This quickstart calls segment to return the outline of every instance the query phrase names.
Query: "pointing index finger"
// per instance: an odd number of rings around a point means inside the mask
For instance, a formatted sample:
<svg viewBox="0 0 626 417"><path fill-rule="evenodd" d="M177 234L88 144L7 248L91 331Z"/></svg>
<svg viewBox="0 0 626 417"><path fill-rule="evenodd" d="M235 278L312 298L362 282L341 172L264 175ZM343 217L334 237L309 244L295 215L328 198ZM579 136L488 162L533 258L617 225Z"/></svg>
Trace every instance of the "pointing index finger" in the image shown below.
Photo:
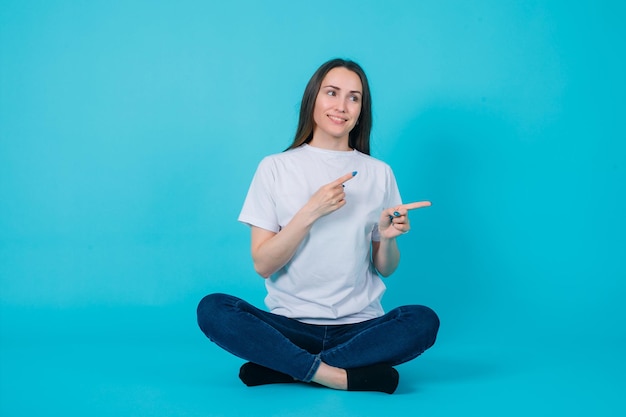
<svg viewBox="0 0 626 417"><path fill-rule="evenodd" d="M399 208L403 208L407 210L410 210L422 208L431 206L431 202L429 201L421 201L419 202L415 202L401 205Z"/></svg>
<svg viewBox="0 0 626 417"><path fill-rule="evenodd" d="M332 183L334 185L340 185L346 182L354 177L357 173L357 171L353 171L353 172L347 174L339 178Z"/></svg>

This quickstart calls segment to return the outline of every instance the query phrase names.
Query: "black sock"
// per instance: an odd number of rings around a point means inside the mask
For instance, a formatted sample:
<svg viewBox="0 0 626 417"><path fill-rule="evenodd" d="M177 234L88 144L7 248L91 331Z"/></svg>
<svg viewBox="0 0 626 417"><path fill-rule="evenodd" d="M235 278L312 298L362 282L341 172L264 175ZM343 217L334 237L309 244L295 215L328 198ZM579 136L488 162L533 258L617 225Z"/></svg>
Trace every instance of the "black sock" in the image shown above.
<svg viewBox="0 0 626 417"><path fill-rule="evenodd" d="M246 362L240 369L239 377L246 386L254 386L279 383L290 383L295 382L294 378L286 374L262 366L251 362Z"/></svg>
<svg viewBox="0 0 626 417"><path fill-rule="evenodd" d="M359 368L346 369L348 381L348 391L378 391L392 394L397 388L399 380L399 373L392 367L385 364L378 364Z"/></svg>

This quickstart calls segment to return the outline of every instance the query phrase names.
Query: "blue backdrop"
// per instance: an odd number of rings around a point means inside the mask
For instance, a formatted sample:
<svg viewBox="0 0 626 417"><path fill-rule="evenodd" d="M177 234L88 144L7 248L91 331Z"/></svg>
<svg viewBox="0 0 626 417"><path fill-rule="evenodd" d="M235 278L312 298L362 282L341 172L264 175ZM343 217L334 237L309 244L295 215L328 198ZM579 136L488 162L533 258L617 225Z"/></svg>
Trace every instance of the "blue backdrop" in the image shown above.
<svg viewBox="0 0 626 417"><path fill-rule="evenodd" d="M342 1L337 3L228 1L3 1L0 10L0 310L2 343L42 337L89 339L106 333L138 337L186 338L198 337L194 321L195 304L206 292L221 291L243 296L260 306L264 295L263 280L255 275L249 258L249 230L235 221L254 171L262 156L284 150L293 137L302 90L315 69L330 57L348 57L362 64L371 80L374 110L372 154L393 166L405 201L430 199L434 206L413 213L413 232L400 238L403 257L400 269L389 280L385 306L419 302L433 307L442 316L441 343L489 343L566 346L589 342L622 347L625 343L626 168L624 4L612 1ZM45 316L46 325L32 333Z"/></svg>

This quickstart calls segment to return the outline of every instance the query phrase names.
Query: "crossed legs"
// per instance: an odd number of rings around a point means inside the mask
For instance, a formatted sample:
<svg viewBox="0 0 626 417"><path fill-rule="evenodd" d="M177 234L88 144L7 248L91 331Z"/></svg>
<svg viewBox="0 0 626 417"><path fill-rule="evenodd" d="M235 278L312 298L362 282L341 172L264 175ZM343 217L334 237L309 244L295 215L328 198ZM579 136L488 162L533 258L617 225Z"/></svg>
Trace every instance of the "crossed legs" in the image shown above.
<svg viewBox="0 0 626 417"><path fill-rule="evenodd" d="M405 306L391 311L382 317L353 325L321 326L307 324L260 310L235 297L223 294L211 294L202 299L198 307L198 323L205 335L222 348L235 355L250 362L241 367L240 378L248 385L294 381L313 382L335 389L348 390L394 392L398 382L398 375L393 366L417 357L434 343L439 325L437 315L425 306Z"/></svg>

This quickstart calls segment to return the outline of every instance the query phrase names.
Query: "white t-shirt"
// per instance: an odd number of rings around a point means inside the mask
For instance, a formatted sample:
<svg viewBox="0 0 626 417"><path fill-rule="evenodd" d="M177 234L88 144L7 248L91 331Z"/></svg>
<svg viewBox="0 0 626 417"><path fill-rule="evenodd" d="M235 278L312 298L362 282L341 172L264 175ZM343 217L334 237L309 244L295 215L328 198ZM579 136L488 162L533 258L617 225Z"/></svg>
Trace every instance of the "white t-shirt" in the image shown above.
<svg viewBox="0 0 626 417"><path fill-rule="evenodd" d="M357 175L345 183L345 206L317 220L288 263L266 280L267 296L265 301L270 312L314 324L340 324L361 322L384 314L380 301L386 288L371 262L371 241L379 241L378 224L382 210L402 203L392 168L383 162L357 151L334 151L313 147L306 144L295 149L266 157L260 163L251 184L239 218L241 222L278 233L307 202L319 188L350 172L357 171Z"/></svg>

